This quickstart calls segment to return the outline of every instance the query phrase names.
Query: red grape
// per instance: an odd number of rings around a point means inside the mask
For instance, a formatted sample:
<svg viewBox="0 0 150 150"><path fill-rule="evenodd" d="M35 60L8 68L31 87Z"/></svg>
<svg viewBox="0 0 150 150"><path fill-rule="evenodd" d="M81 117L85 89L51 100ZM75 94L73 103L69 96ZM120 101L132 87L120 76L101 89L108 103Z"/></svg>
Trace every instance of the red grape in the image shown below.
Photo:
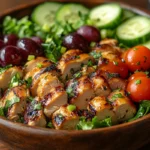
<svg viewBox="0 0 150 150"><path fill-rule="evenodd" d="M86 26L81 26L77 31L78 34L82 36L89 42L99 42L101 38L100 35L100 31L96 28L92 26L84 25Z"/></svg>
<svg viewBox="0 0 150 150"><path fill-rule="evenodd" d="M44 42L43 41L41 38L37 37L33 36L35 37L32 37L30 38L38 44L40 45Z"/></svg>
<svg viewBox="0 0 150 150"><path fill-rule="evenodd" d="M4 37L4 41L5 45L11 45L16 46L18 40L18 36L14 34L8 34L10 35L5 35Z"/></svg>
<svg viewBox="0 0 150 150"><path fill-rule="evenodd" d="M19 49L20 53L21 53L24 60L25 62L27 59L29 54L30 55L41 56L43 52L42 53L42 49L41 46L36 43L36 42L29 38L23 38L19 40L18 39L17 45Z"/></svg>
<svg viewBox="0 0 150 150"><path fill-rule="evenodd" d="M21 65L21 60L22 58L17 47L13 46L7 46L3 48L0 50L0 63L2 67L3 65L3 67L10 64L15 65Z"/></svg>
<svg viewBox="0 0 150 150"><path fill-rule="evenodd" d="M0 41L0 49L2 49L5 45L3 41L1 39Z"/></svg>
<svg viewBox="0 0 150 150"><path fill-rule="evenodd" d="M89 48L88 46L88 42L80 35L76 33L72 33L64 37L63 42L63 46L64 46L68 49L77 49L85 51L83 52L88 52Z"/></svg>

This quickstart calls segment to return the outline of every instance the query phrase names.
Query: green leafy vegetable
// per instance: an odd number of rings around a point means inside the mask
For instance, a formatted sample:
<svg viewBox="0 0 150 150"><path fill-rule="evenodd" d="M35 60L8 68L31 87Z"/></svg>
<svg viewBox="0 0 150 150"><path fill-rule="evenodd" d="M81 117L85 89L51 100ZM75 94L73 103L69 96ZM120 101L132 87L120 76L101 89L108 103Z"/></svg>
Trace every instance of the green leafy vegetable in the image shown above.
<svg viewBox="0 0 150 150"><path fill-rule="evenodd" d="M27 16L24 17L19 20L15 19L17 18L13 18L10 16L6 16L4 19L3 23L2 27L3 25L3 32L4 34L8 34L12 33L17 35L21 38L26 37L30 37L34 35L36 36L36 35L42 38L45 37L45 33L41 30L41 27L29 20L29 17Z"/></svg>
<svg viewBox="0 0 150 150"><path fill-rule="evenodd" d="M92 120L93 121L86 121L86 118L85 117L81 117L81 118L77 126L77 129L80 130L90 130L96 128L107 127L112 126L111 118L110 117L100 121L97 117L96 115Z"/></svg>
<svg viewBox="0 0 150 150"><path fill-rule="evenodd" d="M133 121L144 116L149 113L150 113L150 101L148 100L143 100L145 101L141 101L139 105L139 108L135 116L129 120L128 119L129 123L131 121Z"/></svg>

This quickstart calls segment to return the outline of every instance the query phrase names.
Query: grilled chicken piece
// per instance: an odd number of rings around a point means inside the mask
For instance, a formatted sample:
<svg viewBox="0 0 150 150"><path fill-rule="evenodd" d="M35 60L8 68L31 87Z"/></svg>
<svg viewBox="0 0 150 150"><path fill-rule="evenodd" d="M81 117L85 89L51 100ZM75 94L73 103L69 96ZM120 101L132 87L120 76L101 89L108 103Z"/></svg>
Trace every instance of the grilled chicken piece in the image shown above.
<svg viewBox="0 0 150 150"><path fill-rule="evenodd" d="M113 90L120 89L125 90L127 85L127 83L124 79L118 78L110 78L109 80L108 78L108 83L112 91Z"/></svg>
<svg viewBox="0 0 150 150"><path fill-rule="evenodd" d="M113 39L105 39L101 41L100 42L99 44L101 45L108 44L112 46L117 46L118 42L117 40Z"/></svg>
<svg viewBox="0 0 150 150"><path fill-rule="evenodd" d="M95 72L97 68L97 66L88 67L86 64L84 67L82 67L81 71L82 75L88 76L89 75Z"/></svg>
<svg viewBox="0 0 150 150"><path fill-rule="evenodd" d="M103 96L98 96L96 97L90 101L88 106L88 110L94 112L96 116L97 116L99 120L103 120L107 118L108 117L110 117L112 121L113 124L116 124L117 120L115 113L114 114L113 109L111 105L107 102L105 97Z"/></svg>
<svg viewBox="0 0 150 150"><path fill-rule="evenodd" d="M115 90L117 91L113 91L108 97L109 102L112 104L114 112L116 113L117 119L120 122L126 121L133 117L134 116L136 112L136 108L134 104L131 101L125 94L125 91L123 90Z"/></svg>
<svg viewBox="0 0 150 150"><path fill-rule="evenodd" d="M88 54L83 53L78 50L70 50L68 51L63 55L58 64L58 68L61 72L62 78L62 80L66 80L66 79L71 77L76 71L80 70L81 66L85 64L88 64L89 61L93 61L93 57Z"/></svg>
<svg viewBox="0 0 150 150"><path fill-rule="evenodd" d="M28 71L29 72L34 68L36 67L43 68L50 66L52 64L47 58L41 57L37 57L37 58L27 62L25 65L24 72L25 70L25 75Z"/></svg>
<svg viewBox="0 0 150 150"><path fill-rule="evenodd" d="M52 64L47 67L43 68L36 67L34 68L29 72L25 75L24 79L26 79L26 80L30 77L32 77L33 80L35 78L36 79L42 74L46 72L49 72L54 75L58 75L59 73L59 72L56 67L55 64Z"/></svg>
<svg viewBox="0 0 150 150"><path fill-rule="evenodd" d="M30 87L30 88L32 95L32 96L36 96L37 94L37 88L39 83L42 78L42 77L46 77L42 74L48 75L48 74L52 75L56 76L54 75L58 76L59 72L54 64L50 65L49 67L43 68L39 69L41 68L35 68L33 69L25 75L24 79L26 80L31 77L32 79L32 83Z"/></svg>
<svg viewBox="0 0 150 150"><path fill-rule="evenodd" d="M59 87L59 86L63 87L64 86L59 80L57 77L52 75L53 74L47 73L49 74L46 73L42 75L41 75L39 83L37 89L37 95L42 98L49 93L52 88Z"/></svg>
<svg viewBox="0 0 150 150"><path fill-rule="evenodd" d="M27 102L27 100L29 96L29 91L26 87L25 85L21 85L23 86L18 86L11 89L8 89L5 94L3 98L2 97L2 101L3 107L7 109L7 117L9 120L18 121L19 121L20 117L22 117L24 112L26 108Z"/></svg>
<svg viewBox="0 0 150 150"><path fill-rule="evenodd" d="M66 92L63 87L59 86L54 88L53 88L49 90L49 94L48 94L43 98L42 103L44 106L44 111L45 115L49 118L51 117L52 113L58 109L59 109L60 106L67 104L68 97Z"/></svg>
<svg viewBox="0 0 150 150"><path fill-rule="evenodd" d="M7 70L0 74L0 88L4 90L9 87L9 84L13 76L17 74L18 73L22 79L23 75L23 72L21 68L19 67L15 67L17 66L13 67L12 67L8 69Z"/></svg>
<svg viewBox="0 0 150 150"><path fill-rule="evenodd" d="M30 105L29 103L25 112L24 118L25 124L28 124L30 126L36 126L45 127L47 122L46 121L45 115L44 115L42 106L38 97L36 97L35 99L34 97L34 101L33 99L31 103L30 101Z"/></svg>
<svg viewBox="0 0 150 150"><path fill-rule="evenodd" d="M61 106L58 110L53 113L52 118L52 122L55 128L55 129L60 130L58 129L67 130L72 130L76 129L76 125L77 125L79 121L79 117L76 111L77 110L71 111L67 108L67 104L66 106Z"/></svg>
<svg viewBox="0 0 150 150"><path fill-rule="evenodd" d="M78 81L71 80L68 84L67 89L67 93L70 95L72 95L72 97L69 102L75 105L80 109L86 109L89 101L95 96L94 91L92 87L92 85L89 78L87 76L83 76L80 78L76 80ZM69 92L70 90L70 94Z"/></svg>
<svg viewBox="0 0 150 150"><path fill-rule="evenodd" d="M96 97L97 96L102 96L107 97L111 92L111 90L108 84L104 78L97 75L95 75L91 77L91 80Z"/></svg>

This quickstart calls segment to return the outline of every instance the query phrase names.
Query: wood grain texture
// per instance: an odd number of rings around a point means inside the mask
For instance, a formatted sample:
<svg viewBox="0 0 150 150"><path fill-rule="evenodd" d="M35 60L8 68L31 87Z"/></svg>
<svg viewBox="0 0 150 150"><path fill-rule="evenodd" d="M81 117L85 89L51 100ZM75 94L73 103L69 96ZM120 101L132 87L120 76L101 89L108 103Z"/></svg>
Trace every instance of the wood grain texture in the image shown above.
<svg viewBox="0 0 150 150"><path fill-rule="evenodd" d="M39 150L50 149L60 149L71 150L76 149L80 150L93 149L93 150L100 149L107 150L111 149L120 150L120 149L124 150L128 149L133 150L137 150L141 148L140 150L146 150L150 148L149 141L150 143L150 135L149 137L150 129L150 115L133 122L135 123L122 124L120 127L116 126L109 128L101 129L90 131L83 131L79 132L75 131L72 132L68 131L58 131L38 128L24 127L26 126L17 124L0 119L0 140L4 141L7 144L9 144L9 147L1 143L0 144L0 150L11 150L13 145L13 150L19 149L24 150L30 150L35 149ZM0 9L1 13L4 9L13 7L20 4L26 4L22 7L27 7L26 3L27 4L38 0L26 1L28 0L6 0L1 2ZM147 8L147 0L121 0L124 2L140 7ZM101 2L105 0L78 0L78 1L87 2L85 3L91 5L91 2L96 5L96 2ZM28 9L24 9L23 13L19 13L19 17L25 14L29 14L31 12L32 8ZM142 146L148 144L145 148ZM15 15L18 14L18 12L13 14ZM2 12L0 16L3 16ZM61 1L67 1L63 0ZM122 1L118 0L116 1Z"/></svg>

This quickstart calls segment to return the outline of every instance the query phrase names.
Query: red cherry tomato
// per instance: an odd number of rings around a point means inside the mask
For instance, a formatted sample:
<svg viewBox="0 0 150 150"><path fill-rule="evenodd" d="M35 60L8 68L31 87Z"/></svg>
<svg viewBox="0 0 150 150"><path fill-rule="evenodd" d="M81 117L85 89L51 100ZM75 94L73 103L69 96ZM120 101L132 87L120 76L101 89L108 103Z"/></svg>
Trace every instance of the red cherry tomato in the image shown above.
<svg viewBox="0 0 150 150"><path fill-rule="evenodd" d="M121 78L127 78L128 74L128 68L126 64L120 60L116 60L112 62L108 62L107 64L104 64L101 66L100 67L101 70L106 71L112 73L118 73L119 74Z"/></svg>
<svg viewBox="0 0 150 150"><path fill-rule="evenodd" d="M136 72L130 76L128 80L129 82L134 79L138 77L147 77L147 73L145 72L139 71L141 72Z"/></svg>
<svg viewBox="0 0 150 150"><path fill-rule="evenodd" d="M150 100L150 78L142 76L141 77L137 77L130 81L127 86L127 92L128 92L131 99L132 100L136 102L139 102L143 100Z"/></svg>
<svg viewBox="0 0 150 150"><path fill-rule="evenodd" d="M145 71L150 68L150 50L144 46L137 46L135 47L134 47L128 50L127 51L125 55L123 55L125 60L125 62L127 65L130 71L135 72L133 71L140 70Z"/></svg>

